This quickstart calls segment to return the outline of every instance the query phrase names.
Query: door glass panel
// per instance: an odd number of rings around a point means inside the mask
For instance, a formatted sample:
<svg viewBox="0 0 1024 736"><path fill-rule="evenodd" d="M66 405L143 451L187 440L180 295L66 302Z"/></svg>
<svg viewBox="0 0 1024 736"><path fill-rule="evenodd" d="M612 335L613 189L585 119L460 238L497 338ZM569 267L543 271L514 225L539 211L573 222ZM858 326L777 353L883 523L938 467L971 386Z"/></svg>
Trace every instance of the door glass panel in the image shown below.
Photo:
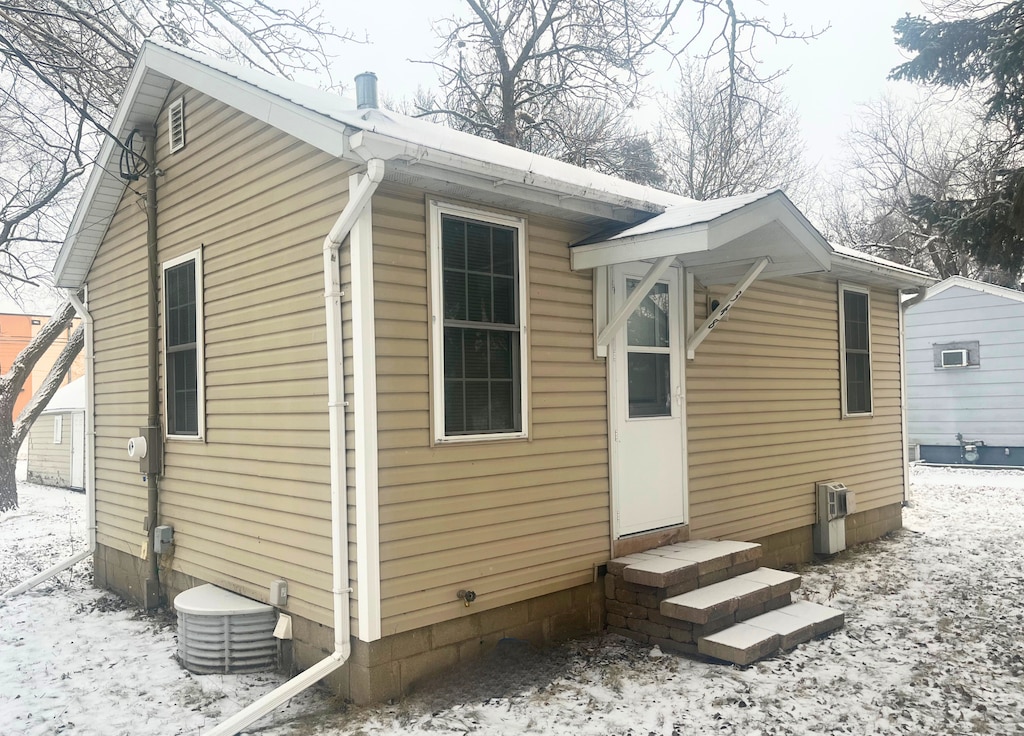
<svg viewBox="0 0 1024 736"><path fill-rule="evenodd" d="M670 347L668 311L669 303L668 284L659 282L655 284L627 321L628 346L659 347ZM638 279L626 279L627 299L639 283Z"/></svg>
<svg viewBox="0 0 1024 736"><path fill-rule="evenodd" d="M628 380L629 418L667 416L671 416L670 367L670 356L666 353L642 353L630 352L628 356Z"/></svg>
<svg viewBox="0 0 1024 736"><path fill-rule="evenodd" d="M627 320L627 349L628 414L630 418L637 418L671 416L671 346L669 313L670 307L669 287L667 283L659 282L654 285ZM639 279L626 278L626 298L638 287Z"/></svg>

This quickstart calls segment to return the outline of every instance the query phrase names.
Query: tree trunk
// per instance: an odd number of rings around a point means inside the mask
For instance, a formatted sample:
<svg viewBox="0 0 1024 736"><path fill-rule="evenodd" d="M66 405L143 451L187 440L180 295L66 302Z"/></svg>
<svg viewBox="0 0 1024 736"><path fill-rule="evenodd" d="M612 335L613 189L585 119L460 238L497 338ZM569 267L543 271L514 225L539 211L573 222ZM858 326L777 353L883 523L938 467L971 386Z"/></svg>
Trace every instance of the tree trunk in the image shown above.
<svg viewBox="0 0 1024 736"><path fill-rule="evenodd" d="M12 447L13 443L13 423L9 414L0 418L0 513L14 509L18 507L17 485L16 480L17 448Z"/></svg>
<svg viewBox="0 0 1024 736"><path fill-rule="evenodd" d="M57 390L84 342L84 328L81 324L71 336L46 377L15 422L12 416L15 401L36 363L75 317L75 309L69 302L65 302L15 359L5 375L0 378L0 512L9 511L18 507L16 476L17 454L32 425Z"/></svg>

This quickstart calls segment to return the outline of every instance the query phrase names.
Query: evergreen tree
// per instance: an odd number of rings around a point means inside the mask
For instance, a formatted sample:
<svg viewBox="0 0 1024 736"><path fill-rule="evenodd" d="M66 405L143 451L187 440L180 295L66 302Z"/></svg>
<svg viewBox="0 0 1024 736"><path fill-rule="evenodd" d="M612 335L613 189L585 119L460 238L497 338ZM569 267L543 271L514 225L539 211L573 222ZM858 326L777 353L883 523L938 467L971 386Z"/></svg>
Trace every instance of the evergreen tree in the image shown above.
<svg viewBox="0 0 1024 736"><path fill-rule="evenodd" d="M999 121L1006 132L1002 144L1001 164L993 164L990 176L993 185L982 195L975 198L937 200L922 195L914 201L911 214L921 225L938 232L970 254L983 266L997 267L1019 274L1024 264L1024 0L996 3L960 2L947 4L936 19L906 15L894 27L897 44L915 56L893 70L891 78L961 89L979 90L986 94L986 115L989 121Z"/></svg>

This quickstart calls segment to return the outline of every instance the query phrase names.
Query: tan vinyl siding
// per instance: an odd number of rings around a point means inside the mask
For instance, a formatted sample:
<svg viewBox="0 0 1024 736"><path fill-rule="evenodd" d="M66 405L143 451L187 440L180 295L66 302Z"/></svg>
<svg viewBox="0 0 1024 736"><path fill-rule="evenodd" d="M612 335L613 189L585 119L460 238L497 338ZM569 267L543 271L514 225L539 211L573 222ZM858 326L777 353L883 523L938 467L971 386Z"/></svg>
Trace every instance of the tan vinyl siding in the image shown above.
<svg viewBox="0 0 1024 736"><path fill-rule="evenodd" d="M472 588L479 596L474 608L489 608L590 582L594 565L606 561L609 547L609 514L605 366L593 359L591 274L570 272L568 243L582 234L567 225L543 218L528 219L530 441L486 441L431 447L430 340L426 202L422 193L389 187L381 189L373 203L376 330L378 381L380 517L383 634L387 635L458 616L462 611L456 592Z"/></svg>
<svg viewBox="0 0 1024 736"><path fill-rule="evenodd" d="M88 283L89 308L94 320L94 370L92 378L95 392L97 543L139 558L146 538L143 528L146 511L146 486L140 475L138 462L128 459L126 444L146 422L147 404L146 373L146 223L143 198L135 193L142 190L136 182L124 195L91 268Z"/></svg>
<svg viewBox="0 0 1024 736"><path fill-rule="evenodd" d="M204 440L170 439L165 443L165 470L160 482L160 522L175 527L173 558L163 560L176 570L265 601L271 580L289 580L289 611L321 623L331 624L329 452L322 241L346 202L348 172L340 162L222 104L189 90L177 89L170 99L186 93L188 144L181 151L168 155L166 121L161 116L158 143L159 165L165 173L159 180L159 258L162 263L201 248L203 258L206 434ZM97 322L98 471L101 495L101 542L138 552L146 487L124 449L126 439L145 423L145 220L133 194L127 194L119 219L102 247L89 281Z"/></svg>
<svg viewBox="0 0 1024 736"><path fill-rule="evenodd" d="M41 414L32 426L27 438L27 481L62 487L71 487L71 460L75 415L68 413L63 414ZM62 430L59 444L54 442L54 424L58 416L62 417ZM77 442L85 441L83 432Z"/></svg>
<svg viewBox="0 0 1024 736"><path fill-rule="evenodd" d="M871 349L873 416L841 419L837 283L823 278L803 278L755 283L726 321L707 338L687 368L687 382L691 535L695 537L752 539L814 523L814 482L840 480L856 492L859 512L902 501L903 491L897 298L894 291L871 289ZM706 309L698 298L697 315Z"/></svg>

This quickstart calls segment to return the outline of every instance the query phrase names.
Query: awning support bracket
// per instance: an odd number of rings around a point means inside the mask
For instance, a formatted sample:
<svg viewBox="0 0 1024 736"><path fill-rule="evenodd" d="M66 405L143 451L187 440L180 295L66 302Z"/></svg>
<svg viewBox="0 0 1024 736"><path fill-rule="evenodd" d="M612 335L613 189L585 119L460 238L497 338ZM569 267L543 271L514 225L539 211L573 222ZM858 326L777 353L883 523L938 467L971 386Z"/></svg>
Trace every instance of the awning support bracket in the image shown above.
<svg viewBox="0 0 1024 736"><path fill-rule="evenodd" d="M597 339L597 346L607 346L646 296L655 283L667 270L675 260L676 255L670 255L658 259L651 267L617 312L611 317L606 325L599 333Z"/></svg>
<svg viewBox="0 0 1024 736"><path fill-rule="evenodd" d="M694 359L696 350L713 329L718 326L729 311L739 300L743 294L757 278L770 262L769 257L763 257L754 263L733 290L719 306L688 339L686 347L687 359Z"/></svg>

